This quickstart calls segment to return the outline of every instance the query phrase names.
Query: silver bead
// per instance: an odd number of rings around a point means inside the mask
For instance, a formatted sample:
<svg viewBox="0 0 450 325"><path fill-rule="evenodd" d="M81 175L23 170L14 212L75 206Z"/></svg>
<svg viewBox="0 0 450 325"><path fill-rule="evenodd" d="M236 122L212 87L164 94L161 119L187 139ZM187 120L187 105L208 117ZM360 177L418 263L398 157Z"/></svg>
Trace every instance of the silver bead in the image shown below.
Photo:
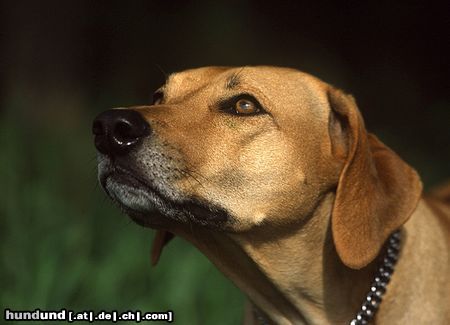
<svg viewBox="0 0 450 325"><path fill-rule="evenodd" d="M388 256L386 256L383 260L383 264L388 267L392 269L393 269L396 261L392 259Z"/></svg>
<svg viewBox="0 0 450 325"><path fill-rule="evenodd" d="M364 312L360 311L360 313L359 311L356 317L356 320L360 322L360 324L367 324L368 319L367 318L367 317Z"/></svg>
<svg viewBox="0 0 450 325"><path fill-rule="evenodd" d="M369 320L373 317L374 313L374 312L371 308L364 306L363 305L362 310L365 314L368 320Z"/></svg>
<svg viewBox="0 0 450 325"><path fill-rule="evenodd" d="M381 299L378 296L374 295L370 297L369 296L366 298L367 300L366 302L371 305L374 309L377 309L379 307ZM376 299L375 299L372 297L376 297Z"/></svg>
<svg viewBox="0 0 450 325"><path fill-rule="evenodd" d="M400 243L398 242L391 242L390 245L390 247L395 248L393 249L399 250L400 248Z"/></svg>
<svg viewBox="0 0 450 325"><path fill-rule="evenodd" d="M380 303L381 302L381 298L374 293L375 292L371 292L367 295L366 300L367 301L369 301L373 306L374 304L374 302Z"/></svg>

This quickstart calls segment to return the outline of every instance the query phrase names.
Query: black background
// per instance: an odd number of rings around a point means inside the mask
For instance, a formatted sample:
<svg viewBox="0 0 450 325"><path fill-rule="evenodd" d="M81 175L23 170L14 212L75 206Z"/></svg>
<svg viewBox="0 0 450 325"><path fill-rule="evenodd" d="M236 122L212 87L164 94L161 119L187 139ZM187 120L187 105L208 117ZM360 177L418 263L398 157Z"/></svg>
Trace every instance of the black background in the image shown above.
<svg viewBox="0 0 450 325"><path fill-rule="evenodd" d="M2 306L19 309L49 308L98 309L128 309L140 306L144 309L174 309L176 318L186 324L233 323L241 316L241 297L194 248L176 241L167 248L159 267L150 270L148 256L150 231L133 225L96 189L95 152L90 132L93 117L106 108L149 103L153 91L164 82L166 74L184 69L209 65L270 65L287 66L306 71L354 94L365 119L366 126L418 170L427 188L450 178L450 95L449 91L450 13L448 1L307 1L93 1L2 1L0 8L0 211Z"/></svg>

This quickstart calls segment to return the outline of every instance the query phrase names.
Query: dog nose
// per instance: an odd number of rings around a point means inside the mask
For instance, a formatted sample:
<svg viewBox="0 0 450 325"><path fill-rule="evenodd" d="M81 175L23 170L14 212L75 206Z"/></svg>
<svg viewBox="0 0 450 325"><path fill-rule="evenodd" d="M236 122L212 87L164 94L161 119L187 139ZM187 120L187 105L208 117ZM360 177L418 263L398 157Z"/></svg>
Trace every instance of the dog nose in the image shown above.
<svg viewBox="0 0 450 325"><path fill-rule="evenodd" d="M96 147L99 152L112 156L124 155L136 146L142 138L149 135L151 131L150 127L146 120L137 111L126 109L112 109L101 113L94 119L92 130L95 137L94 142Z"/></svg>

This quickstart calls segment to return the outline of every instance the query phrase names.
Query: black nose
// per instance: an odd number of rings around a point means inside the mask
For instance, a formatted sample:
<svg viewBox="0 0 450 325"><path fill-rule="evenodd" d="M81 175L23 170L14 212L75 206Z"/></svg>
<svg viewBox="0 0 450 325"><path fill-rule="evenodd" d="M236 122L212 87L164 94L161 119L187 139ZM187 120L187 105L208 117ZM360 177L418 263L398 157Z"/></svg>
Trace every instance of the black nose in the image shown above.
<svg viewBox="0 0 450 325"><path fill-rule="evenodd" d="M138 112L127 109L112 109L101 113L94 119L92 130L95 137L95 146L101 153L113 156L122 155L126 154L138 144L140 139L150 134L151 130L149 125L143 117Z"/></svg>

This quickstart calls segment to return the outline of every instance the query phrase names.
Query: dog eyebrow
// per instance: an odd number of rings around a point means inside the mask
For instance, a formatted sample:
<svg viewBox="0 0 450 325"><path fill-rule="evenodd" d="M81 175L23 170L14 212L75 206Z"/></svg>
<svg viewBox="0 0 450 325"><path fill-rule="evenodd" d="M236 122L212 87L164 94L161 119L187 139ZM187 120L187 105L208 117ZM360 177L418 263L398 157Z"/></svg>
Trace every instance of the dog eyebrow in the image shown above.
<svg viewBox="0 0 450 325"><path fill-rule="evenodd" d="M235 72L229 77L227 78L225 87L227 90L231 90L235 89L241 84L241 80L240 76L246 67L247 66L243 66L239 71Z"/></svg>
<svg viewBox="0 0 450 325"><path fill-rule="evenodd" d="M238 73L234 73L229 77L227 78L226 82L225 87L227 90L231 90L236 89L239 85L241 81L240 80Z"/></svg>

